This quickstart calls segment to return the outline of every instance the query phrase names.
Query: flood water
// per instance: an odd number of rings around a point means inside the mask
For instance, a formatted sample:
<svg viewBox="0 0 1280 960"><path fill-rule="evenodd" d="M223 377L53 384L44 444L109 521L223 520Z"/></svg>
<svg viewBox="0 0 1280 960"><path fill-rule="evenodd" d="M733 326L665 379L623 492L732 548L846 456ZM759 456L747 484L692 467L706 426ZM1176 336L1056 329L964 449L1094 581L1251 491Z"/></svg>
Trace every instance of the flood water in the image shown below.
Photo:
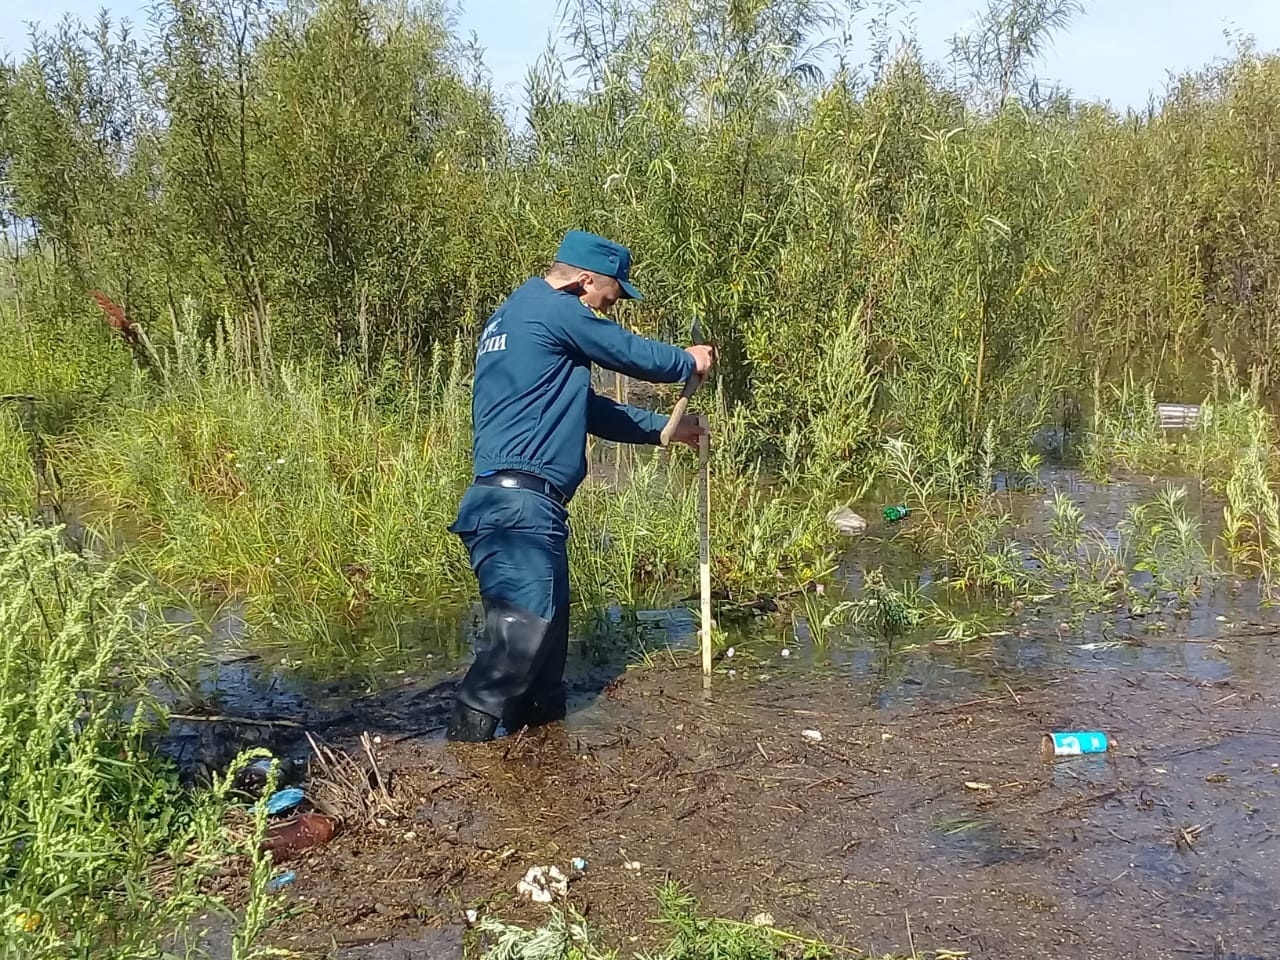
<svg viewBox="0 0 1280 960"><path fill-rule="evenodd" d="M177 723L165 747L189 771L223 765L235 749L257 741L304 759L303 728L338 744L376 733L404 796L403 823L348 832L302 859L292 895L310 911L279 934L292 947L332 940L343 957L439 956L458 947L459 902L501 891L491 907L529 924L546 917L513 893L525 867L581 855L592 865L573 891L617 937L652 936L653 886L665 877L690 884L709 911L742 920L768 910L779 924L874 953L951 949L989 957L1280 958L1280 613L1259 604L1254 586L1221 584L1186 613L1096 614L1074 624L1061 596L1010 612L1007 601L958 604L981 615L992 636L941 646L922 634L887 643L853 629L833 630L818 644L804 624L749 617L731 636L735 655L718 659L710 693L701 689L695 659L696 623L688 611L651 611L612 636L575 637L571 658L572 712L566 723L487 746L446 749L441 734L474 624L419 625L356 665L299 664L277 645L257 650L230 610L218 621L211 642L220 662L202 676L202 709L238 721ZM1066 471L1045 475L1049 489L1013 499L1027 536L1045 528L1053 489L1068 493L1103 537L1111 541L1130 504L1153 493L1142 484L1091 485ZM909 576L940 600L931 570L910 567L892 529L853 544L842 573L855 596L863 570L884 562L891 581ZM1108 754L1046 763L1039 739L1050 730L1104 730L1114 740ZM1213 536L1221 508L1192 496L1187 505Z"/></svg>

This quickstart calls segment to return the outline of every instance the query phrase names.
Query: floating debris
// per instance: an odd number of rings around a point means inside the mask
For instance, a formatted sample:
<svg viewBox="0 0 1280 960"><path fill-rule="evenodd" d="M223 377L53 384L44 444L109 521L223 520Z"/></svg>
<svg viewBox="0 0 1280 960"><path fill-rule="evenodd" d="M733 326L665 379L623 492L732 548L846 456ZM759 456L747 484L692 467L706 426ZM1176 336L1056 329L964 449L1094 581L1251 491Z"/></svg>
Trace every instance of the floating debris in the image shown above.
<svg viewBox="0 0 1280 960"><path fill-rule="evenodd" d="M1166 402L1156 403L1156 413L1160 429L1167 430L1189 429L1199 421L1201 414L1201 406L1197 404L1190 404Z"/></svg>
<svg viewBox="0 0 1280 960"><path fill-rule="evenodd" d="M827 520L839 534L849 537L861 536L867 530L867 521L846 506L839 506L828 513Z"/></svg>
<svg viewBox="0 0 1280 960"><path fill-rule="evenodd" d="M1181 850L1185 847L1188 850L1194 852L1196 841L1200 838L1204 831L1203 825L1195 825L1193 826L1180 828L1176 833L1174 841L1175 849Z"/></svg>
<svg viewBox="0 0 1280 960"><path fill-rule="evenodd" d="M1078 756L1088 754L1105 753L1109 749L1110 743L1108 736L1101 731L1074 731L1070 732L1057 732L1045 735L1042 741L1042 754L1045 760L1051 760L1055 757L1070 756Z"/></svg>
<svg viewBox="0 0 1280 960"><path fill-rule="evenodd" d="M789 658L791 654L790 650L784 647L780 652L781 657L785 658Z"/></svg>
<svg viewBox="0 0 1280 960"><path fill-rule="evenodd" d="M534 866L529 869L522 880L517 885L517 892L527 896L535 902L550 903L557 896L564 897L567 893L567 878L555 867Z"/></svg>

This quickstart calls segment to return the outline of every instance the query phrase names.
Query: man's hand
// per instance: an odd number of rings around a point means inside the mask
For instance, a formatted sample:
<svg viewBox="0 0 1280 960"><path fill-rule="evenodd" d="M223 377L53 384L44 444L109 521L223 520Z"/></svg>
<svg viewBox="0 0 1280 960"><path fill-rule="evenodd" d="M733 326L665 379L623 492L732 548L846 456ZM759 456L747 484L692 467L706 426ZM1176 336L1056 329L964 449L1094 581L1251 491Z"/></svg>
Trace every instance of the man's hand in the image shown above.
<svg viewBox="0 0 1280 960"><path fill-rule="evenodd" d="M686 348L686 352L692 356L695 362L697 374L704 377L711 370L715 360L714 348L709 345L694 345Z"/></svg>
<svg viewBox="0 0 1280 960"><path fill-rule="evenodd" d="M695 414L686 414L679 422L671 438L671 442L682 442L697 450L699 445L699 437L703 435L710 435L709 427L706 418Z"/></svg>

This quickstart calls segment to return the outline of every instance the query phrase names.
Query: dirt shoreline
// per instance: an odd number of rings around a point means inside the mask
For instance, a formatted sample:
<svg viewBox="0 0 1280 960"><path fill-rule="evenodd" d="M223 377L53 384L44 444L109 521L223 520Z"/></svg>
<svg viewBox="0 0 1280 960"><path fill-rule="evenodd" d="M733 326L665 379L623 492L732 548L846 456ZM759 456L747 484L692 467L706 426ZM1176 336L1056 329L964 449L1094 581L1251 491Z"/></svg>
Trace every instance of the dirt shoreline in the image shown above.
<svg viewBox="0 0 1280 960"><path fill-rule="evenodd" d="M378 765L391 780L398 814L381 825L349 831L288 864L297 874L289 906L303 909L276 929L272 941L308 956L425 957L455 949L463 910L474 907L529 927L548 917L548 907L519 898L515 885L528 867L588 860L587 870L570 885L570 901L627 953L657 944L655 888L667 878L687 886L709 913L743 921L767 910L779 926L879 956L950 948L978 957L1275 957L1280 939L1280 722L1272 666L1261 675L1203 679L1203 669L1140 669L1121 663L1043 680L1000 680L991 693L941 705L933 697L884 709L872 682L799 675L754 683L719 677L707 695L694 668L665 666L634 673L562 724L486 745L446 746L441 740L386 736L379 747ZM1045 730L1086 727L1108 730L1116 742L1108 755L1046 765L1038 749ZM1271 634L1194 646L1172 637L1147 642L1166 654L1182 647L1274 666ZM821 731L820 743L801 736L807 728Z"/></svg>

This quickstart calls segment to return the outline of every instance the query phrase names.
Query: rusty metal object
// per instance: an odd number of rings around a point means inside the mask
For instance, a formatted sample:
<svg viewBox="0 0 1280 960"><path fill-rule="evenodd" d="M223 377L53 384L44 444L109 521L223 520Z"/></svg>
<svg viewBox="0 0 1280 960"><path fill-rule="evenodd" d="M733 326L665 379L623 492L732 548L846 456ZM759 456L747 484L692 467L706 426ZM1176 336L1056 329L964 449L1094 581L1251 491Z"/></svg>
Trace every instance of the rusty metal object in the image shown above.
<svg viewBox="0 0 1280 960"><path fill-rule="evenodd" d="M338 825L333 818L318 813L305 813L269 827L263 842L263 849L276 855L277 859L301 852L312 847L328 842L335 834Z"/></svg>

